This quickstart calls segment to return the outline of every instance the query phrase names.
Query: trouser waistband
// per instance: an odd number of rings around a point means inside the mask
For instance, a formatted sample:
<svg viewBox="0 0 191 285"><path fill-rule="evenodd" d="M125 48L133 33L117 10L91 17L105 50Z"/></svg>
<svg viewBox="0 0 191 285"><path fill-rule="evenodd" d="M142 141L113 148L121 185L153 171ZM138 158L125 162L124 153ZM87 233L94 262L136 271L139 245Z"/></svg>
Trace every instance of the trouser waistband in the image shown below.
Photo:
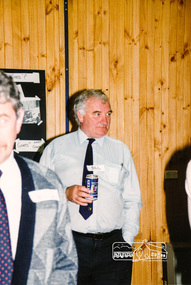
<svg viewBox="0 0 191 285"><path fill-rule="evenodd" d="M121 229L116 229L118 230L114 230L110 232L102 233L84 233L73 231L72 231L74 235L85 237L90 238L92 238L96 240L102 240L107 238L117 233L121 232Z"/></svg>

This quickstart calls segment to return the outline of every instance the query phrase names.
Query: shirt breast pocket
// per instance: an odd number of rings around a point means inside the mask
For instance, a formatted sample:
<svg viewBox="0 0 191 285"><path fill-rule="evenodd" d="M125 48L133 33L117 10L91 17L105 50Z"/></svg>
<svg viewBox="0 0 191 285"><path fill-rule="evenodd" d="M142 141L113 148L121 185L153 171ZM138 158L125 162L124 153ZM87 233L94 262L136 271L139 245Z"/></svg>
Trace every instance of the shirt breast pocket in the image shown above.
<svg viewBox="0 0 191 285"><path fill-rule="evenodd" d="M104 168L104 175L103 179L108 183L118 188L123 188L124 184L124 178L128 176L128 172L124 167L121 163L121 165L117 164L107 161L105 161Z"/></svg>

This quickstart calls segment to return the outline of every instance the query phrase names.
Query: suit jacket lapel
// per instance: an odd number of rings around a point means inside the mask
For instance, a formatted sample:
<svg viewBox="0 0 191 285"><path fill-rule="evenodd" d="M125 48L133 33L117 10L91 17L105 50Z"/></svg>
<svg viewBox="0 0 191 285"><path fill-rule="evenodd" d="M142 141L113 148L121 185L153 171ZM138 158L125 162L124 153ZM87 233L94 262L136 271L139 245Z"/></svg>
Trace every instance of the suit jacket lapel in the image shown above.
<svg viewBox="0 0 191 285"><path fill-rule="evenodd" d="M26 285L27 281L28 273L30 265L31 260L33 243L34 231L35 218L36 204L31 201L29 197L28 192L34 190L34 185L30 169L29 169L27 164L20 156L14 155L17 162L21 172L22 182L22 201L21 216L19 232L17 248L14 265L14 270L12 284Z"/></svg>

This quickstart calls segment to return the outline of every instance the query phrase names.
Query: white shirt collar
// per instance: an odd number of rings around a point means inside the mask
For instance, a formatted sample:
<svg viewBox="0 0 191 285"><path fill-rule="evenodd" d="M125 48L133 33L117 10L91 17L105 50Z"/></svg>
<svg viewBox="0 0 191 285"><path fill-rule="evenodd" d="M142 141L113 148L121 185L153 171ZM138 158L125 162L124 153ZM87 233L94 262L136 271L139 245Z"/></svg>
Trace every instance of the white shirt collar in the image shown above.
<svg viewBox="0 0 191 285"><path fill-rule="evenodd" d="M13 150L12 152L8 159L0 165L0 169L2 170L3 174L1 177L0 182L0 187L4 195L6 201L9 220L10 232L11 238L11 242L13 258L15 258L19 229L20 220L21 212L21 196L22 190L21 192L22 187L21 176L20 170L16 161L14 158L14 155Z"/></svg>
<svg viewBox="0 0 191 285"><path fill-rule="evenodd" d="M88 138L88 137L80 128L79 126L77 133L79 140L80 144L84 144L82 143L85 142ZM104 136L100 138L96 138L95 141L96 142L101 146L102 146L104 139L105 136Z"/></svg>
<svg viewBox="0 0 191 285"><path fill-rule="evenodd" d="M4 161L1 165L0 163L0 168L2 172L4 172L8 170L11 164L12 165L14 163L14 159L13 150L10 155L6 161Z"/></svg>

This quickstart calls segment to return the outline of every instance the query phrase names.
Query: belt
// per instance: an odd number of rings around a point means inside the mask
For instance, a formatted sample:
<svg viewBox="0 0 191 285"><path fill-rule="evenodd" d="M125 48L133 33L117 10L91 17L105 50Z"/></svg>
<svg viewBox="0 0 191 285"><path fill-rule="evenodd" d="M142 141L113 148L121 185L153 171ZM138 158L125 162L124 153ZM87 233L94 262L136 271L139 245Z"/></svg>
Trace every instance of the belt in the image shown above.
<svg viewBox="0 0 191 285"><path fill-rule="evenodd" d="M88 238L92 238L96 240L102 240L107 238L118 232L121 232L121 229L116 229L118 230L114 230L110 232L104 233L84 233L73 231L72 231L74 235L79 236L85 237Z"/></svg>

